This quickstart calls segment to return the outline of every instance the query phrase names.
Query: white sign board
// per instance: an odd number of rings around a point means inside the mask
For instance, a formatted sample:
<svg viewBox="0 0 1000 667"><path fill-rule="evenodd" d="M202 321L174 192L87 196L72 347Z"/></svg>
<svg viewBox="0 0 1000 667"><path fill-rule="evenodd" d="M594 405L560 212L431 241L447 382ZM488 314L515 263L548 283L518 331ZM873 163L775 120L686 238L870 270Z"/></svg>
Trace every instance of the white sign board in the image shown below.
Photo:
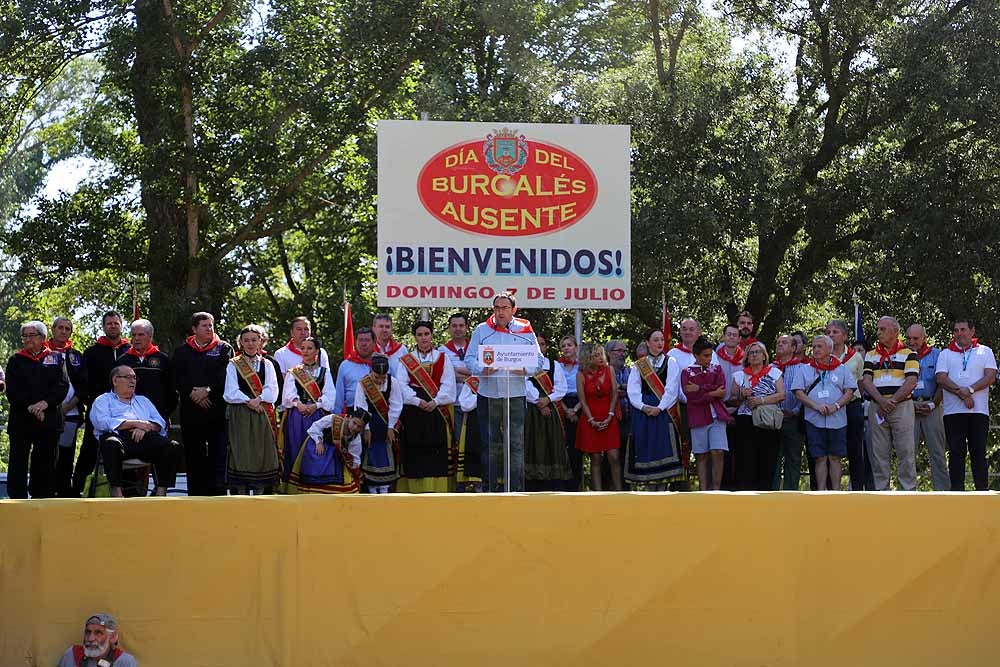
<svg viewBox="0 0 1000 667"><path fill-rule="evenodd" d="M478 361L483 368L507 369L537 368L539 359L539 353L535 346L529 345L482 345L478 347Z"/></svg>
<svg viewBox="0 0 1000 667"><path fill-rule="evenodd" d="M489 306L495 293L513 291L519 307L628 309L631 305L630 210L630 138L628 126L551 124L381 121L378 126L378 302L380 306Z"/></svg>

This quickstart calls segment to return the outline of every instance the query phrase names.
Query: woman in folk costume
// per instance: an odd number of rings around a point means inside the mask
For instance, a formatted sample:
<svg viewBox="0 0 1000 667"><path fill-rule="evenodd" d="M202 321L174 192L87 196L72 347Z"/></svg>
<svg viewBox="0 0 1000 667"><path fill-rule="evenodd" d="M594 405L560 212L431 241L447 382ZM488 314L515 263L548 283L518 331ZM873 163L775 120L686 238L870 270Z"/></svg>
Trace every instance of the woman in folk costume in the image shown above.
<svg viewBox="0 0 1000 667"><path fill-rule="evenodd" d="M227 468L227 486L236 493L246 493L249 488L259 492L278 483L279 471L274 404L278 394L278 380L274 366L260 355L264 330L256 325L248 325L239 333L238 344L240 353L230 360L226 372L226 381L223 397L228 406L228 423L229 445Z"/></svg>
<svg viewBox="0 0 1000 667"><path fill-rule="evenodd" d="M314 421L309 427L307 433L307 440L302 449L310 452L317 464L322 466L323 483L313 486L301 484L294 488L299 492L305 491L332 494L353 494L359 492L361 480L360 470L362 449L361 435L370 419L370 415L362 408L354 407L346 415L328 414Z"/></svg>
<svg viewBox="0 0 1000 667"><path fill-rule="evenodd" d="M676 360L664 353L664 338L662 329L654 329L646 335L647 355L638 359L629 376L627 392L632 409L632 440L626 456L625 478L632 483L648 483L652 490L664 490L666 481L683 473L677 428L667 411L677 402L680 373Z"/></svg>
<svg viewBox="0 0 1000 667"><path fill-rule="evenodd" d="M461 422L461 431L459 435L456 472L456 485L464 485L465 489L478 492L482 490L481 482L480 451L481 444L476 410L478 401L478 394L479 378L475 376L469 376L462 385L457 403L463 415Z"/></svg>
<svg viewBox="0 0 1000 667"><path fill-rule="evenodd" d="M562 365L546 357L547 343L545 336L535 334L542 356L542 367L535 375L526 377L526 408L524 428L525 490L534 491L562 490L572 478L561 413L562 409L561 400L567 391L567 384Z"/></svg>
<svg viewBox="0 0 1000 667"><path fill-rule="evenodd" d="M379 494L388 493L391 484L399 478L397 431L399 419L403 406L401 386L389 373L389 359L381 353L371 356L371 372L358 380L356 392L352 400L354 406L363 409L371 415L364 436L364 450L361 467L364 482L368 493Z"/></svg>
<svg viewBox="0 0 1000 667"><path fill-rule="evenodd" d="M299 349L303 362L288 369L283 383L281 428L279 432L279 450L282 454L283 478L286 493L311 492L338 492L324 487L328 484L335 484L333 472L329 458L318 456L314 447L309 447L307 433L311 425L332 411L335 404L335 379L327 368L321 365L321 342L311 335L303 340Z"/></svg>
<svg viewBox="0 0 1000 667"><path fill-rule="evenodd" d="M400 459L402 476L397 486L397 491L411 493L450 492L454 490L454 462L451 431L454 422L452 407L455 397L455 374L449 358L434 347L432 324L427 321L418 321L411 330L417 342L416 349L399 357L395 375L403 393L402 430L400 436Z"/></svg>

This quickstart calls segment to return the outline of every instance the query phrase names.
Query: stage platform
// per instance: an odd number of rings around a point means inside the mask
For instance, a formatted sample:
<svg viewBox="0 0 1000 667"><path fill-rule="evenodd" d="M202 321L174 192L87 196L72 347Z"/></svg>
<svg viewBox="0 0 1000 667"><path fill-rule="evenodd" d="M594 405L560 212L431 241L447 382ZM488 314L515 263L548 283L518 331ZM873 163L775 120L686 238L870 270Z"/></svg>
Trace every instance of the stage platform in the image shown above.
<svg viewBox="0 0 1000 667"><path fill-rule="evenodd" d="M579 494L212 498L0 501L0 666L55 665L64 648L81 638L83 620L92 612L108 611L120 618L123 644L146 667L539 665L858 666L970 666L995 664L1000 643L1000 498L995 494L726 494L624 494Z"/></svg>

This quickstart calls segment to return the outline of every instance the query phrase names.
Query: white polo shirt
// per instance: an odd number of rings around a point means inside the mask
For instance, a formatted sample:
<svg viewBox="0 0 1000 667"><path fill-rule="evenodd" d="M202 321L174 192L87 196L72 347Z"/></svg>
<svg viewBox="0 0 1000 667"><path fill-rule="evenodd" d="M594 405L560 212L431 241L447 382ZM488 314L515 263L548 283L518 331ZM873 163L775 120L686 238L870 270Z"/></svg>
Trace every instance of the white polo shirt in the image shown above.
<svg viewBox="0 0 1000 667"><path fill-rule="evenodd" d="M939 355L936 371L937 374L946 373L950 380L959 387L969 387L983 378L985 369L998 369L993 351L987 346L980 344L962 353L946 348ZM989 387L978 390L973 394L974 406L971 410L967 408L959 397L949 392L943 392L943 415L970 413L989 415L988 401Z"/></svg>

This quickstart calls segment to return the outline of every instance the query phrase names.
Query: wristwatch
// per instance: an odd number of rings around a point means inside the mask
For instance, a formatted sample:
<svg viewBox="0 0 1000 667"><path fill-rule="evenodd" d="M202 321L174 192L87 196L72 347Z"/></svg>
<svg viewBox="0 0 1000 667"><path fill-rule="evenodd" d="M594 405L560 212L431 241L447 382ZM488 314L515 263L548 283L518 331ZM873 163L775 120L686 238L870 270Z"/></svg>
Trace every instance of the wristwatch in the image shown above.
<svg viewBox="0 0 1000 667"><path fill-rule="evenodd" d="M973 386L968 386L967 388L971 395L975 393L975 388L974 390Z"/></svg>

